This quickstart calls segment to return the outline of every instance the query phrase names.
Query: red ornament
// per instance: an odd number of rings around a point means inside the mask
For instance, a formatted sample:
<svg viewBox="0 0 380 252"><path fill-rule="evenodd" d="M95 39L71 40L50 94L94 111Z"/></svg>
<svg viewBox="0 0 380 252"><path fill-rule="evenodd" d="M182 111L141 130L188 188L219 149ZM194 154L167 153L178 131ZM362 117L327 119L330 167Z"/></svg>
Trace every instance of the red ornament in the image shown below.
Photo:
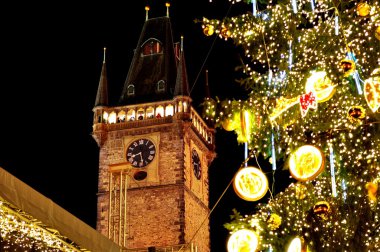
<svg viewBox="0 0 380 252"><path fill-rule="evenodd" d="M306 94L302 94L299 99L300 104L301 112L302 117L305 117L309 109L310 108L317 109L317 103L315 94L312 92L310 92Z"/></svg>

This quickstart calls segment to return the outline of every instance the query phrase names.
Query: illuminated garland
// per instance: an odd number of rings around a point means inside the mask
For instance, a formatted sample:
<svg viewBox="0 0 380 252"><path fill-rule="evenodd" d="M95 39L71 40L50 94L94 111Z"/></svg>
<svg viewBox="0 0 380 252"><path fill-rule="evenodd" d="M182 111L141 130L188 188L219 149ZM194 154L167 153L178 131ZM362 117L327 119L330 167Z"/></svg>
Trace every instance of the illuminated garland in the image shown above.
<svg viewBox="0 0 380 252"><path fill-rule="evenodd" d="M87 251L82 249L81 249L66 238L60 236L57 230L53 230L43 226L41 223L19 210L17 210L0 197L0 250L17 249L33 249L33 251L55 252L72 252Z"/></svg>

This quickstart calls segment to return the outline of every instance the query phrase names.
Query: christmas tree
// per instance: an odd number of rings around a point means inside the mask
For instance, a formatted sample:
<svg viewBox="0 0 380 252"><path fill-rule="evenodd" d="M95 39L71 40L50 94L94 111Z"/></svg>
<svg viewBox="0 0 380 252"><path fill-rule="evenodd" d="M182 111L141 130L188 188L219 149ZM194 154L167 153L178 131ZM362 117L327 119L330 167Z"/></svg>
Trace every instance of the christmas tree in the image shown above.
<svg viewBox="0 0 380 252"><path fill-rule="evenodd" d="M248 96L246 100L221 100L209 97L203 102L203 116L217 127L236 132L238 142L246 145L249 151L248 158L262 156L273 165L269 170L258 167L242 166L236 174L233 183L236 194L247 201L256 201L266 196L268 200L257 205L250 215L243 216L235 210L230 223L224 225L231 233L228 243L228 251L380 251L380 208L378 188L380 181L380 11L378 0L359 1L353 0L293 0L261 1L251 0L243 4L251 6L251 11L239 16L227 17L222 20L210 20L205 17L201 22L205 35L233 41L243 52L242 65L237 67L243 77L237 81L246 88ZM276 185L266 178L279 169L288 169L293 181L285 190L275 195L269 193Z"/></svg>

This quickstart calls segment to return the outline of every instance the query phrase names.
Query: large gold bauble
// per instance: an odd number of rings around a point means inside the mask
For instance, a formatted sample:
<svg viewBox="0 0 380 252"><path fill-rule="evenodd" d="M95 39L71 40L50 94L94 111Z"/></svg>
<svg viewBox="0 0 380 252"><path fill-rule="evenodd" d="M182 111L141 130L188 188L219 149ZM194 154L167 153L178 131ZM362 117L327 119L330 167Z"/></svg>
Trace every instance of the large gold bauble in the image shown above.
<svg viewBox="0 0 380 252"><path fill-rule="evenodd" d="M296 237L292 239L288 246L287 252L305 252L307 251L307 247L303 238L299 237Z"/></svg>
<svg viewBox="0 0 380 252"><path fill-rule="evenodd" d="M364 96L368 105L373 112L376 112L380 107L380 76L377 76L366 79L364 85Z"/></svg>
<svg viewBox="0 0 380 252"><path fill-rule="evenodd" d="M312 74L307 80L305 87L306 93L313 92L314 92L316 96L317 102L324 102L330 99L334 95L335 91L335 87L332 82L327 76L327 73L324 71L319 71L317 72L313 72Z"/></svg>
<svg viewBox="0 0 380 252"><path fill-rule="evenodd" d="M294 152L290 155L289 162L289 170L293 178L297 179L299 181L306 181L311 180L317 177L324 169L324 156L321 151L317 147L310 145L305 145L300 147Z"/></svg>
<svg viewBox="0 0 380 252"><path fill-rule="evenodd" d="M242 229L233 233L229 238L227 244L227 248L228 252L256 252L259 246L259 240L258 236L254 231L246 229Z"/></svg>
<svg viewBox="0 0 380 252"><path fill-rule="evenodd" d="M357 5L357 13L358 15L363 17L368 15L370 12L370 5L368 3L362 2Z"/></svg>
<svg viewBox="0 0 380 252"><path fill-rule="evenodd" d="M325 220L326 218L327 220L327 216L330 212L330 204L326 201L320 201L316 203L315 204L313 207L313 213L317 216Z"/></svg>
<svg viewBox="0 0 380 252"><path fill-rule="evenodd" d="M245 167L237 172L234 178L233 187L237 195L241 198L247 201L256 201L264 197L268 190L268 182L267 178L263 172L257 168L253 167Z"/></svg>

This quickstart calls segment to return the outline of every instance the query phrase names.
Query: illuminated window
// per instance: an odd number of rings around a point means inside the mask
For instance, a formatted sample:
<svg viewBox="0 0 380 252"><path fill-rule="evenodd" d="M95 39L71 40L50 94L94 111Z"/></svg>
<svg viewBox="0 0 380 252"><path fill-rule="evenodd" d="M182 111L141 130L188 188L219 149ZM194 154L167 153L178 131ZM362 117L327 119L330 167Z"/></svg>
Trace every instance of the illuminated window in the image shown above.
<svg viewBox="0 0 380 252"><path fill-rule="evenodd" d="M173 105L169 104L171 105L168 105L165 109L165 115L168 116L173 116L174 112L174 108Z"/></svg>
<svg viewBox="0 0 380 252"><path fill-rule="evenodd" d="M107 122L109 114L105 111L103 113L103 119L106 123Z"/></svg>
<svg viewBox="0 0 380 252"><path fill-rule="evenodd" d="M134 121L135 119L135 110L131 109L132 110L128 110L127 115L127 121Z"/></svg>
<svg viewBox="0 0 380 252"><path fill-rule="evenodd" d="M118 120L122 122L125 121L126 115L125 110L124 112L123 110L119 112L118 115Z"/></svg>
<svg viewBox="0 0 380 252"><path fill-rule="evenodd" d="M182 107L182 103L180 100L178 103L178 112L182 112L183 106Z"/></svg>
<svg viewBox="0 0 380 252"><path fill-rule="evenodd" d="M165 90L165 81L163 80L159 80L157 84L157 91L160 92L164 92Z"/></svg>
<svg viewBox="0 0 380 252"><path fill-rule="evenodd" d="M164 113L164 109L163 106L158 106L156 109L156 115L155 113L156 117L157 118L163 117Z"/></svg>
<svg viewBox="0 0 380 252"><path fill-rule="evenodd" d="M127 90L127 95L129 96L133 96L135 93L135 86L133 84L129 84L131 85L128 85Z"/></svg>
<svg viewBox="0 0 380 252"><path fill-rule="evenodd" d="M148 107L146 111L146 114L147 118L154 118L154 108L152 107Z"/></svg>
<svg viewBox="0 0 380 252"><path fill-rule="evenodd" d="M108 122L111 123L109 124L116 123L116 114L114 111L110 113L108 118Z"/></svg>
<svg viewBox="0 0 380 252"><path fill-rule="evenodd" d="M162 53L163 50L161 42L155 39L149 39L149 40L145 42L142 46L142 56L146 56L151 55L158 54Z"/></svg>
<svg viewBox="0 0 380 252"><path fill-rule="evenodd" d="M145 112L143 108L139 108L137 112L137 119L139 120L143 120L144 118Z"/></svg>

